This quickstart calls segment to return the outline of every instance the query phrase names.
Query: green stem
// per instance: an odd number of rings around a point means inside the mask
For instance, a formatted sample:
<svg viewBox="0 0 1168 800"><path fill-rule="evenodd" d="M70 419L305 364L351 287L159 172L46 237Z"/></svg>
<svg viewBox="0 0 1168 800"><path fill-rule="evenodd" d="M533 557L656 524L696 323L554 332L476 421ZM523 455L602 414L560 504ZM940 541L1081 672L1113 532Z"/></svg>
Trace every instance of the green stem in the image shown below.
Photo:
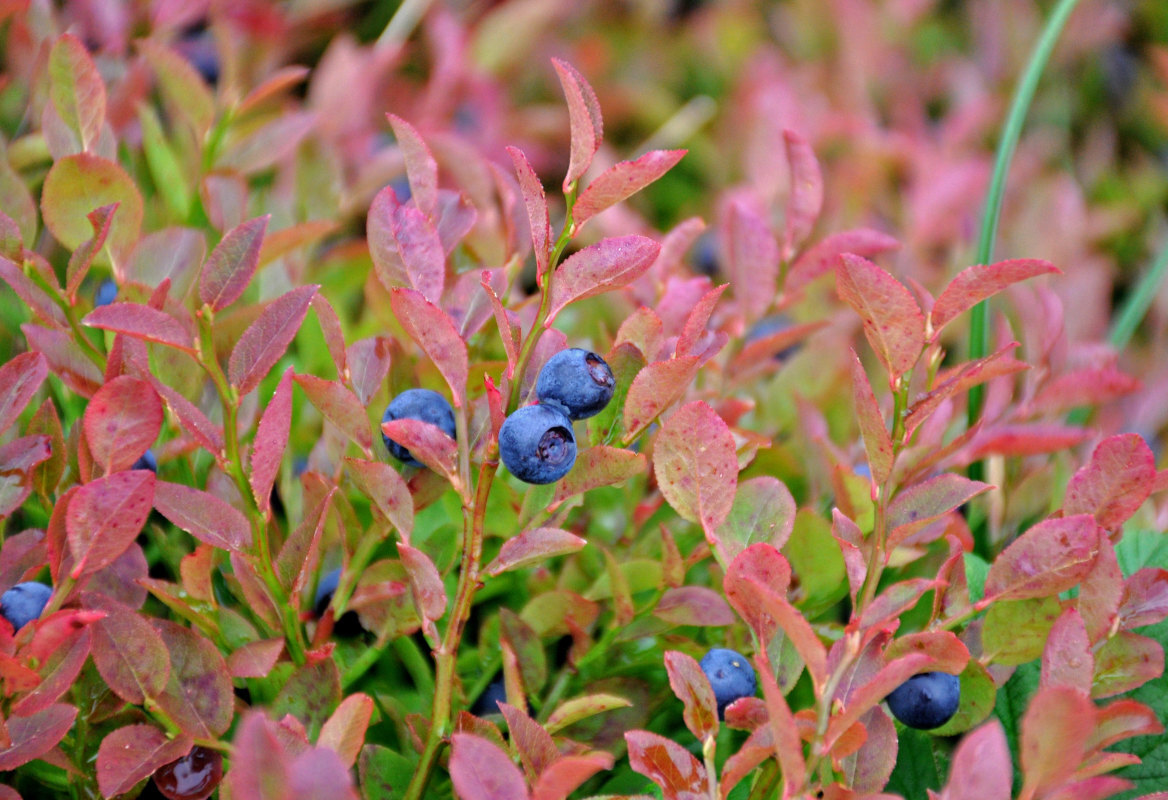
<svg viewBox="0 0 1168 800"><path fill-rule="evenodd" d="M1046 22L1016 89L1003 127L985 203L975 259L976 264L991 264L1009 167L1039 81L1065 23L1079 0L1060 0ZM982 301L974 307L971 314L969 356L971 361L988 355L989 337L989 311L987 301ZM967 413L968 426L972 427L980 419L985 397L985 387L979 384L970 389ZM987 528L981 526L974 531L975 552L987 559L992 558ZM980 480L984 475L984 464L975 461L969 468L969 477Z"/></svg>
<svg viewBox="0 0 1168 800"><path fill-rule="evenodd" d="M1124 348L1145 316L1168 273L1168 245L1164 246L1150 270L1140 281L1135 292L1128 296L1109 333L1109 343L1116 349Z"/></svg>

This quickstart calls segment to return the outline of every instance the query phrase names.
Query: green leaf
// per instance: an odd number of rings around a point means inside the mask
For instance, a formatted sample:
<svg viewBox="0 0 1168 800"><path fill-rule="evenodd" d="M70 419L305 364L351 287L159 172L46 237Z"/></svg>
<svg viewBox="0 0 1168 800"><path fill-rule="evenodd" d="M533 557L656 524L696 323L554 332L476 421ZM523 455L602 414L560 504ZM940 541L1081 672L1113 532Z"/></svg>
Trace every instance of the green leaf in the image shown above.
<svg viewBox="0 0 1168 800"><path fill-rule="evenodd" d="M948 772L948 753L943 742L926 732L898 725L898 745L897 761L885 791L898 794L905 798L925 798L929 789L939 791Z"/></svg>

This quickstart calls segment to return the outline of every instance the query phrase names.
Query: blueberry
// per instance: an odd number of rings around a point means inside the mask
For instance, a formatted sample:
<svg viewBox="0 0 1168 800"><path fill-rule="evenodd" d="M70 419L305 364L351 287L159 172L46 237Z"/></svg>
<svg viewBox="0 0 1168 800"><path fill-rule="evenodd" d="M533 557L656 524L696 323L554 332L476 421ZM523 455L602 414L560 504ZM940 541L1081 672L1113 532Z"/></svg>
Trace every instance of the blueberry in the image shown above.
<svg viewBox="0 0 1168 800"><path fill-rule="evenodd" d="M725 708L737 699L754 695L757 685L755 672L747 659L739 653L730 649L713 648L700 660L700 665L709 680L715 696L719 718L723 718Z"/></svg>
<svg viewBox="0 0 1168 800"><path fill-rule="evenodd" d="M391 401L382 418L382 422L403 419L415 419L435 425L451 437L455 437L455 420L451 405L441 394L427 389L410 389L398 395ZM416 466L422 466L421 462L415 459L408 450L392 440L383 433L383 440L391 455L406 464Z"/></svg>
<svg viewBox="0 0 1168 800"><path fill-rule="evenodd" d="M12 624L14 629L18 631L25 625L40 616L52 593L52 588L42 583L33 581L17 584L0 595L0 613Z"/></svg>
<svg viewBox="0 0 1168 800"><path fill-rule="evenodd" d="M323 576L318 585L314 600L313 612L317 619L322 617L330 605L339 583L342 568L335 568ZM333 630L334 634L343 638L350 638L360 633L362 629L357 614L352 611L346 611L339 619L335 620Z"/></svg>
<svg viewBox="0 0 1168 800"><path fill-rule="evenodd" d="M144 454L135 461L131 467L132 470L147 470L156 473L158 467L156 458L152 451L148 449Z"/></svg>
<svg viewBox="0 0 1168 800"><path fill-rule="evenodd" d="M745 335L744 342L748 343L777 334L791 327L793 322L784 314L774 314L761 319L750 328ZM789 358L798 348L798 344L792 344L774 355L773 359L779 361Z"/></svg>
<svg viewBox="0 0 1168 800"><path fill-rule="evenodd" d="M691 260L695 272L713 278L720 274L718 244L712 232L706 230L698 237L691 250Z"/></svg>
<svg viewBox="0 0 1168 800"><path fill-rule="evenodd" d="M889 708L895 717L906 726L917 729L927 730L939 727L952 718L958 709L960 701L960 682L958 676L941 672L929 672L912 676L886 697Z"/></svg>
<svg viewBox="0 0 1168 800"><path fill-rule="evenodd" d="M470 709L470 713L480 717L490 714L496 714L500 713L497 702L507 702L504 679L500 676L491 682L473 704Z"/></svg>
<svg viewBox="0 0 1168 800"><path fill-rule="evenodd" d="M95 293L94 302L94 308L111 304L116 300L118 289L116 282L112 279L106 277L98 286Z"/></svg>
<svg viewBox="0 0 1168 800"><path fill-rule="evenodd" d="M222 778L222 755L215 751L201 746L194 746L188 754L157 769L153 775L153 782L162 795L171 800L202 800L210 796Z"/></svg>
<svg viewBox="0 0 1168 800"><path fill-rule="evenodd" d="M539 374L536 386L536 393L541 403L557 405L573 421L593 416L605 408L612 399L615 387L615 378L607 363L596 353L578 348L569 348L556 353L545 364Z"/></svg>
<svg viewBox="0 0 1168 800"><path fill-rule="evenodd" d="M499 432L499 445L502 461L515 477L524 482L532 484L546 484L555 482L568 473L576 460L576 444L571 422L559 408L544 403L520 408L506 418Z"/></svg>

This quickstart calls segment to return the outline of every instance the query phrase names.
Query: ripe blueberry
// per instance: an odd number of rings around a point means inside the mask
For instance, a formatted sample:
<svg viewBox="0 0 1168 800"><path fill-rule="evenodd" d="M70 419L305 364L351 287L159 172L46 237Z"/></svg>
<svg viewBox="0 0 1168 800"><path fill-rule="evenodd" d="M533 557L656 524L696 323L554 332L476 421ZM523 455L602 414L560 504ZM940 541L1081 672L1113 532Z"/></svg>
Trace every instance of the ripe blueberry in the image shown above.
<svg viewBox="0 0 1168 800"><path fill-rule="evenodd" d="M487 715L501 713L496 702L507 702L506 690L503 677L499 676L489 684L472 705L470 712L476 716L482 717Z"/></svg>
<svg viewBox="0 0 1168 800"><path fill-rule="evenodd" d="M149 470L156 473L158 467L156 458L152 451L148 449L142 456L137 459L131 467L132 470Z"/></svg>
<svg viewBox="0 0 1168 800"><path fill-rule="evenodd" d="M427 389L410 389L399 394L390 402L382 418L382 422L404 419L415 419L435 425L451 437L455 437L455 420L451 405L441 394ZM383 433L383 440L391 455L406 464L416 466L422 466L421 462L415 459L406 448L395 442Z"/></svg>
<svg viewBox="0 0 1168 800"><path fill-rule="evenodd" d="M536 386L536 393L541 403L557 405L572 420L588 418L602 411L611 400L615 389L615 378L607 363L596 353L578 348L569 348L556 353L545 364L539 374Z"/></svg>
<svg viewBox="0 0 1168 800"><path fill-rule="evenodd" d="M42 583L33 581L17 584L0 595L0 612L12 625L17 632L25 625L40 616L52 593L52 588Z"/></svg>
<svg viewBox="0 0 1168 800"><path fill-rule="evenodd" d="M202 800L210 796L222 778L222 757L218 752L199 746L194 746L188 754L157 769L153 775L154 784L162 795L171 800Z"/></svg>
<svg viewBox="0 0 1168 800"><path fill-rule="evenodd" d="M952 718L957 711L960 703L960 682L958 676L941 672L927 672L911 677L886 697L887 703L894 716L905 725L912 728L927 730L939 727Z"/></svg>
<svg viewBox="0 0 1168 800"><path fill-rule="evenodd" d="M576 459L576 445L571 421L554 405L538 404L519 408L505 419L499 433L500 455L504 464L519 480L532 484L546 484L555 482L568 473Z"/></svg>
<svg viewBox="0 0 1168 800"><path fill-rule="evenodd" d="M118 291L118 287L116 283L113 279L105 278L98 286L95 293L94 302L94 308L111 304L115 301Z"/></svg>
<svg viewBox="0 0 1168 800"><path fill-rule="evenodd" d="M731 703L743 697L754 696L757 684L755 672L747 659L739 653L730 649L713 648L700 660L700 665L709 680L714 693L719 718L723 718L725 709Z"/></svg>

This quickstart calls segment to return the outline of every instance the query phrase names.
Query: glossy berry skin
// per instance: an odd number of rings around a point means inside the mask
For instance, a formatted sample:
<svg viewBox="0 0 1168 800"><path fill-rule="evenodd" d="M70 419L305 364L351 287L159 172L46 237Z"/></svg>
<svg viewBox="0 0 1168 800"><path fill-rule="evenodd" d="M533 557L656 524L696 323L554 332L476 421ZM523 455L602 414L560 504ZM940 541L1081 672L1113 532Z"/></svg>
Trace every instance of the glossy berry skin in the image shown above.
<svg viewBox="0 0 1168 800"><path fill-rule="evenodd" d="M757 686L756 675L748 659L736 651L723 648L713 648L699 662L713 689L719 718L723 718L725 709L729 704L743 697L754 696Z"/></svg>
<svg viewBox="0 0 1168 800"><path fill-rule="evenodd" d="M142 456L137 459L131 467L132 470L148 470L152 472L157 473L158 466L156 457L151 450L147 450Z"/></svg>
<svg viewBox="0 0 1168 800"><path fill-rule="evenodd" d="M565 476L575 463L577 450L571 421L556 407L544 403L520 408L506 418L499 432L500 456L507 469L521 481L531 484L549 484Z"/></svg>
<svg viewBox="0 0 1168 800"><path fill-rule="evenodd" d="M222 778L222 758L221 753L196 745L187 755L156 770L153 776L154 784L162 795L171 800L202 800L210 796Z"/></svg>
<svg viewBox="0 0 1168 800"><path fill-rule="evenodd" d="M94 302L94 308L111 304L115 301L118 291L118 287L114 280L106 277L98 286L95 293Z"/></svg>
<svg viewBox="0 0 1168 800"><path fill-rule="evenodd" d="M19 583L0 595L0 612L12 625L17 632L32 620L39 618L52 593L52 588L42 583L33 581Z"/></svg>
<svg viewBox="0 0 1168 800"><path fill-rule="evenodd" d="M569 348L556 353L545 364L539 374L536 386L536 393L541 403L556 405L572 420L584 419L595 415L605 408L612 399L615 387L615 379L611 370L603 358L593 352L578 348Z"/></svg>
<svg viewBox="0 0 1168 800"><path fill-rule="evenodd" d="M382 418L382 422L404 419L415 419L435 425L452 438L456 437L454 413L450 404L440 393L425 389L409 389L396 396L389 404ZM383 433L383 441L392 456L406 464L414 466L423 466L421 462L415 459L406 448L395 442Z"/></svg>
<svg viewBox="0 0 1168 800"><path fill-rule="evenodd" d="M939 727L951 719L957 711L960 703L960 682L958 676L940 672L928 672L912 676L886 697L889 708L895 717L906 726L917 729L928 730Z"/></svg>

